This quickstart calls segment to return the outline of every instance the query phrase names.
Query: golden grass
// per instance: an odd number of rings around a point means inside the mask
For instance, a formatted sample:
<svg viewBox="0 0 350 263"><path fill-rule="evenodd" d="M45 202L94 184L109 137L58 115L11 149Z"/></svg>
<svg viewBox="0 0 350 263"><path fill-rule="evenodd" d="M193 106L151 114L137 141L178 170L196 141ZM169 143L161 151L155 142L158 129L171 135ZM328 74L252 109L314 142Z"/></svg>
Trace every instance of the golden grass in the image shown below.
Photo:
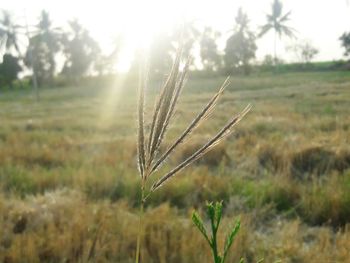
<svg viewBox="0 0 350 263"><path fill-rule="evenodd" d="M131 262L134 256L136 229L130 226L137 224L137 217L125 202L119 202L112 204L108 202L88 202L85 196L73 191L62 190L36 197L27 197L24 201L13 198L10 202L2 197L0 201L0 221L3 226L0 230L0 241L1 247L0 262L23 262L23 257L28 262L48 261L57 262L64 260L71 262L87 262L89 257L94 262ZM269 210L261 213L245 213L241 215L243 225L232 250L237 253L229 253L229 262L235 262L241 257L254 262L264 258L267 263L279 259L283 262L347 262L350 256L348 248L350 244L350 231L348 227L334 232L326 227L310 227L296 219L291 220L281 219L265 219ZM145 245L142 249L143 258L147 262L211 262L210 252L200 235L192 225L190 221L189 215L184 217L181 212L165 203L157 207L147 210L145 218ZM226 217L223 221L223 229L228 227L233 219ZM258 224L255 223L257 214L261 219ZM96 247L92 250L94 242Z"/></svg>
<svg viewBox="0 0 350 263"><path fill-rule="evenodd" d="M235 260L242 256L249 262L255 262L264 257L267 263L280 259L284 262L347 262L349 257L350 179L349 166L350 116L348 107L350 75L335 73L292 74L272 76L252 76L248 78L231 78L231 84L209 121L198 128L195 136L180 148L159 170L159 174L164 174L207 139L226 123L232 112L243 107L248 101L254 103L254 111L217 150L209 159L204 158L151 196L144 213L156 214L157 220L145 219L145 246L142 251L146 262L208 262L209 252L189 220L192 209L202 207L206 200L224 200L225 224L232 222L232 218L241 215L243 225L230 260ZM33 104L28 96L11 93L1 95L0 130L0 262L19 262L26 257L29 262L48 261L55 262L84 260L88 257L95 242L95 262L128 262L133 261L137 228L130 226L137 224L136 208L140 195L138 180L135 176L137 153L134 139L137 132L135 111L136 101L135 87L127 82L120 89L124 99L108 112L113 123L102 126L99 119L106 92L103 88L81 87L43 90L41 104ZM196 114L193 108L197 109L212 97L212 87L219 86L225 79L190 79L163 143L169 145L183 132ZM153 100L156 92L150 89L149 99ZM104 229L98 231L101 219L104 223ZM159 244L161 237L168 245ZM296 166L298 173L292 172ZM26 227L22 230L26 219Z"/></svg>

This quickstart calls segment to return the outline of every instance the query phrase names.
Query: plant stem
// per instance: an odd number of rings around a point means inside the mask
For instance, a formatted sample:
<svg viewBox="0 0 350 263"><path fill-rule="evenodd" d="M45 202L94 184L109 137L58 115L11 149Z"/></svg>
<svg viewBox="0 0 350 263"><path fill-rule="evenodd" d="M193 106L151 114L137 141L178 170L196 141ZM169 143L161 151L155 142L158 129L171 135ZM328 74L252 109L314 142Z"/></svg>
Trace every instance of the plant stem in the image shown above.
<svg viewBox="0 0 350 263"><path fill-rule="evenodd" d="M277 39L277 33L275 29L274 34L274 65L276 70L277 64L277 43L276 45Z"/></svg>
<svg viewBox="0 0 350 263"><path fill-rule="evenodd" d="M212 249L213 251L214 263L222 263L219 261L217 249L216 239L215 237L215 241L213 238L213 244Z"/></svg>
<svg viewBox="0 0 350 263"><path fill-rule="evenodd" d="M212 248L214 260L215 263L221 263L219 257L217 249L217 230L215 226L213 221L211 222L212 230Z"/></svg>
<svg viewBox="0 0 350 263"><path fill-rule="evenodd" d="M139 217L139 225L137 241L136 255L136 259L135 262L138 263L140 262L140 257L141 239L143 232L143 220L144 206L145 198L144 200L145 190L145 181L146 180L142 179L141 192L140 206Z"/></svg>

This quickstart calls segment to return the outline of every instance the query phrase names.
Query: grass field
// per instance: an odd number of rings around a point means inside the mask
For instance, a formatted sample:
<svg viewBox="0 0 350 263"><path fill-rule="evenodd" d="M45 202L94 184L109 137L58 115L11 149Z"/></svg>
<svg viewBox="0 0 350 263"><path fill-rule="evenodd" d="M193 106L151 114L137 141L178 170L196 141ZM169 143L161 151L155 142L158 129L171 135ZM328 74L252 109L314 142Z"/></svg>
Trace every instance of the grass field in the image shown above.
<svg viewBox="0 0 350 263"><path fill-rule="evenodd" d="M182 160L222 126L233 113L238 113L249 102L254 108L238 126L234 134L192 167L188 168L151 197L146 209L144 245L142 251L144 262L199 262L204 263L211 262L210 251L191 223L190 216L193 209L201 210L207 201L224 201L224 229L233 223L235 218L240 217L243 225L227 262L238 262L242 256L247 262L256 262L262 258L266 262L350 262L350 72L325 72L321 73L293 73L274 75L267 74L231 78L231 84L221 99L214 114L168 162L158 174ZM40 101L36 103L30 91L5 91L0 93L0 262L87 262L89 258L94 262L133 262L137 233L137 202L140 194L136 158L136 86L131 79L119 77L111 85L102 85L92 81L81 87L73 87L45 89L40 92ZM170 141L181 132L222 83L224 78L193 79L189 78L166 141ZM161 83L154 82L150 87L149 102L156 93ZM147 114L154 107L149 103Z"/></svg>

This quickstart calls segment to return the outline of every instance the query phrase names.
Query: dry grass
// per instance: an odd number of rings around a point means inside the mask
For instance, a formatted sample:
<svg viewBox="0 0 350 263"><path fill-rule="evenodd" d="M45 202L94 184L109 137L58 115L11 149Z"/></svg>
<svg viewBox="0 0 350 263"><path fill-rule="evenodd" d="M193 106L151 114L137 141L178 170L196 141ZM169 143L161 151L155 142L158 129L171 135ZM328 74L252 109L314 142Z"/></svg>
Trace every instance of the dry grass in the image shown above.
<svg viewBox="0 0 350 263"><path fill-rule="evenodd" d="M141 77L141 81L139 90L138 109L138 162L142 183L141 190L143 196L147 181L177 148L188 139L193 131L204 121L210 116L214 109L220 96L228 85L228 80L227 78L220 88L181 134L174 142L170 144L165 152L161 153L159 151L171 120L175 112L179 98L184 86L190 63L190 59L188 59L181 73L180 66L182 54L182 46L178 50L172 69L166 81L162 87L159 95L156 101L151 119L150 130L148 136L145 131L144 117L145 105L145 93L147 81L142 81L147 77ZM232 118L210 139L184 158L185 159L181 162L170 171L166 173L154 182L150 190L145 190L149 192L146 196L150 194L156 190L172 177L200 158L221 142L224 139L233 132L234 127L249 111L251 107L248 105L242 112Z"/></svg>
<svg viewBox="0 0 350 263"><path fill-rule="evenodd" d="M191 60L188 59L181 73L180 66L182 54L182 45L179 46L171 71L167 79L161 89L155 104L151 122L149 134L146 133L144 120L145 116L145 93L147 82L147 77L143 76L142 70L140 76L138 107L138 164L141 180L140 214L139 233L137 241L136 258L136 263L138 263L142 255L140 253L140 247L143 230L142 224L144 204L149 196L174 176L203 156L232 133L235 126L250 110L250 104L240 113L232 118L210 139L184 158L181 162L168 172L163 175L153 183L150 189L146 189L148 180L177 148L187 140L195 129L210 116L220 96L228 85L228 79L223 83L219 90L209 101L178 138L175 139L173 143L168 146L166 151L161 154L160 149L169 125L175 113L179 97L183 89Z"/></svg>
<svg viewBox="0 0 350 263"><path fill-rule="evenodd" d="M134 256L136 229L129 226L137 223L137 217L125 202L111 204L107 202L87 202L87 198L77 192L62 190L36 197L28 197L24 200L12 199L11 203L2 198L0 200L0 221L3 226L0 230L0 241L1 247L0 262L23 262L22 258L26 258L26 262L86 262L90 255L91 262L131 262ZM283 262L347 262L350 256L348 248L350 244L350 232L348 228L334 232L326 227L309 227L298 220L291 220L272 218L270 211L263 211L253 214L247 213L241 214L243 225L232 250L237 253L230 253L228 262L235 262L241 257L245 258L247 262L255 262L263 258L268 262L279 259ZM184 217L176 208L172 208L167 203L146 211L145 222L145 245L142 249L143 258L147 262L198 262L211 263L210 252L200 235L192 225L188 216ZM223 229L227 228L232 221L231 217L223 219ZM260 220L258 224L254 223L258 214ZM91 249L95 242L95 250Z"/></svg>
<svg viewBox="0 0 350 263"><path fill-rule="evenodd" d="M350 118L348 103L350 97L348 73L333 73L293 74L270 76L252 76L248 78L233 78L208 122L203 122L193 137L180 147L159 169L158 174L165 174L199 147L231 117L231 112L241 108L250 101L254 104L254 111L219 148L208 153L213 159L203 159L154 193L149 199L144 212L158 217L145 217L145 247L141 250L146 262L163 262L167 256L170 262L196 262L198 258L205 263L209 252L189 220L192 209L202 207L206 200L224 200L226 223L232 222L233 217L240 215L243 223L235 251L240 253L230 255L232 261L242 256L249 262L255 262L264 257L267 263L280 259L284 262L348 262L350 204L349 141ZM104 108L111 91L103 88L84 87L43 90L41 104L33 104L28 96L14 93L1 94L0 131L0 262L20 262L25 257L30 262L37 262L40 255L48 262L76 262L78 257L85 260L96 237L96 230L103 217L105 228L115 232L102 231L96 246L96 262L133 262L137 228L129 226L137 224L137 201L140 197L139 180L135 175L137 157L134 126L136 101L135 87L127 81L119 86L121 99L111 108ZM196 115L195 111L212 98L213 88L225 81L221 79L189 79L162 145L171 145ZM27 215L27 226L21 231L20 215ZM327 151L326 160L319 161L314 154ZM157 92L149 88L148 100L152 100ZM102 112L108 114L110 122L101 121ZM293 173L292 164L297 164L298 175ZM160 245L159 237L167 241L167 245ZM146 112L152 112L152 105L146 105ZM168 149L162 146L158 157ZM300 161L295 162L296 156L304 156ZM149 126L145 125L145 131L149 131Z"/></svg>

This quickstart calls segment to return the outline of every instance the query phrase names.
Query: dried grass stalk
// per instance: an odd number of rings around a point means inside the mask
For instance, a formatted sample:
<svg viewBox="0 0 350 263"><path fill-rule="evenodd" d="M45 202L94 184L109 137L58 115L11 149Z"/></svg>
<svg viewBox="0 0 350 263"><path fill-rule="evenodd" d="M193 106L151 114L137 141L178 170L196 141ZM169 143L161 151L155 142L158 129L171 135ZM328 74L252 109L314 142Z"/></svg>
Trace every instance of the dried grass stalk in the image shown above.
<svg viewBox="0 0 350 263"><path fill-rule="evenodd" d="M144 124L144 112L145 92L147 80L146 81L147 77L144 76L145 73L143 68L140 66L139 87L138 109L138 163L140 171L140 174L142 178L144 177L145 161L146 157L145 148Z"/></svg>
<svg viewBox="0 0 350 263"><path fill-rule="evenodd" d="M211 149L217 145L219 143L232 132L232 128L248 113L252 106L248 105L240 114L232 119L211 139L198 150L189 157L184 161L177 166L172 170L159 179L156 183L154 183L151 189L152 192L159 188L162 184L173 176L192 163L201 157Z"/></svg>
<svg viewBox="0 0 350 263"><path fill-rule="evenodd" d="M218 91L209 101L183 132L167 149L157 160L157 155L166 133L171 120L175 112L177 103L183 89L189 69L190 62L190 58L188 58L183 70L180 71L181 58L183 47L180 45L173 65L170 73L164 85L162 86L160 94L155 104L152 117L149 135L145 135L144 115L145 103L145 92L147 83L145 70L140 70L140 76L138 104L138 161L141 179L141 195L139 233L137 241L136 263L139 263L140 257L140 249L142 226L142 220L144 204L149 195L161 187L164 183L184 169L186 167L201 157L219 143L233 131L233 127L251 110L250 104L239 114L231 119L222 129L199 149L178 165L155 182L146 194L146 183L148 179L165 161L192 133L204 120L206 120L213 111L218 101L224 90L229 84L228 77Z"/></svg>
<svg viewBox="0 0 350 263"><path fill-rule="evenodd" d="M138 161L142 183L143 191L147 180L166 160L192 133L200 124L208 118L213 111L220 97L225 89L229 84L229 78L227 78L219 89L188 126L174 142L170 144L165 152L161 153L159 158L157 158L158 152L165 136L170 122L176 110L176 106L184 86L189 69L191 59L188 58L182 71L180 71L181 59L183 48L181 44L176 54L176 57L170 73L160 92L155 104L152 117L149 134L145 136L144 119L145 97L146 82L145 79L145 74L140 74L140 82L138 104ZM251 108L249 104L241 113L234 117L214 136L199 149L178 165L155 182L149 190L149 194L156 190L168 180L213 148L232 132L233 127L248 113ZM148 136L148 140L144 139Z"/></svg>
<svg viewBox="0 0 350 263"><path fill-rule="evenodd" d="M173 151L176 148L182 143L183 143L186 138L188 138L192 131L196 129L202 121L206 119L212 112L215 106L217 101L224 90L228 85L228 82L229 78L227 78L219 90L202 110L194 119L191 123L185 130L175 141L167 150L156 162L153 166L151 172L154 172L166 159Z"/></svg>

